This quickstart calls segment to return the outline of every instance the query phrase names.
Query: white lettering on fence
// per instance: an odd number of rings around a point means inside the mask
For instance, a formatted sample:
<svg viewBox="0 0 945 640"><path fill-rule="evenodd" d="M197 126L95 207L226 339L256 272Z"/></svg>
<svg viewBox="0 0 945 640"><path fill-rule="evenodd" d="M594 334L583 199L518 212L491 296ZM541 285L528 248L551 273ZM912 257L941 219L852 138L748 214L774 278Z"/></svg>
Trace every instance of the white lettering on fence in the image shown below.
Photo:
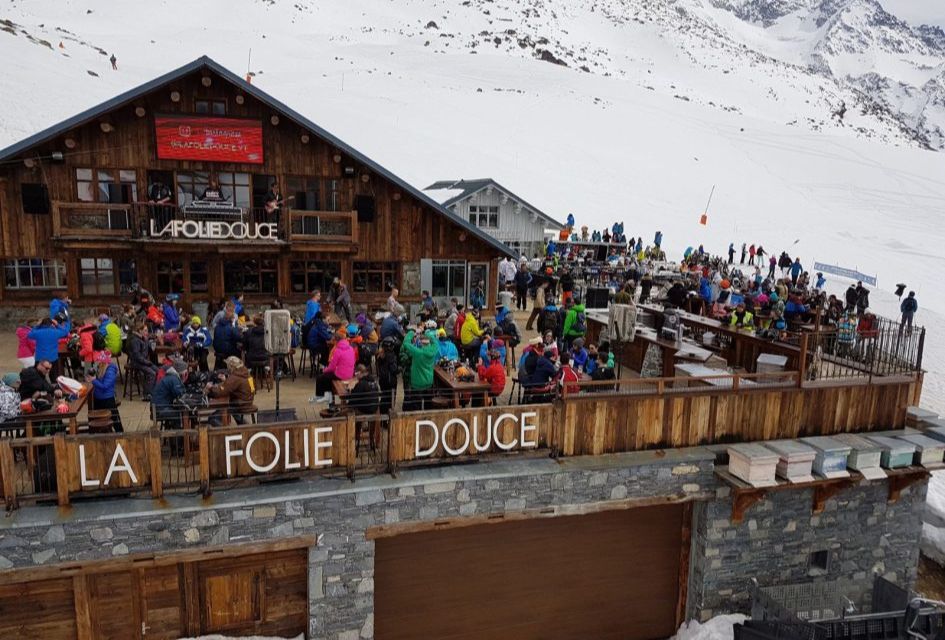
<svg viewBox="0 0 945 640"><path fill-rule="evenodd" d="M493 443L501 450L508 451L518 448L522 449L538 447L537 425L529 420L537 417L537 412L524 412L519 415L508 413L501 414L497 417L485 416L485 440L480 445L480 416L473 415L471 425L461 418L450 418L441 428L433 420L416 420L415 425L415 458L431 457L442 445L443 451L450 456L459 456L468 452L479 453L489 450ZM512 420L518 428L518 436L506 441L500 438L502 423ZM455 433L457 429L462 432L459 443L454 448L450 437L451 430ZM432 442L424 448L422 439L425 434L432 436ZM512 435L516 432L513 426Z"/></svg>
<svg viewBox="0 0 945 640"><path fill-rule="evenodd" d="M138 479L120 443L116 443L116 447L107 470L104 481L100 481L93 478L88 478L88 470L86 458L85 446L81 443L78 448L79 456L80 478L81 487L90 487L109 486L113 474L117 472L125 472L128 474L132 484L138 484Z"/></svg>
<svg viewBox="0 0 945 640"><path fill-rule="evenodd" d="M278 240L278 225L274 223L255 223L211 221L179 220L169 221L161 230L156 226L155 221L150 220L150 236L155 237L224 240L230 239L243 240Z"/></svg>

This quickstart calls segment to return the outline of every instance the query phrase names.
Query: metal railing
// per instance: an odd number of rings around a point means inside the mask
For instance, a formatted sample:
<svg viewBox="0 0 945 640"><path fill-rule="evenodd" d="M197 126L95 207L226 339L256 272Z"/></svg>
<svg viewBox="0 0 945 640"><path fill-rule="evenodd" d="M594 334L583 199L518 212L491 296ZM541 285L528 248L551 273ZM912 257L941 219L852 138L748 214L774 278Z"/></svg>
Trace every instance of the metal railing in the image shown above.
<svg viewBox="0 0 945 640"><path fill-rule="evenodd" d="M909 375L921 371L925 336L925 329L921 327L906 327L899 323L885 318L875 317L871 325L865 326L832 328L800 335L798 341L804 350L806 359L805 380L813 380L870 378L876 376Z"/></svg>

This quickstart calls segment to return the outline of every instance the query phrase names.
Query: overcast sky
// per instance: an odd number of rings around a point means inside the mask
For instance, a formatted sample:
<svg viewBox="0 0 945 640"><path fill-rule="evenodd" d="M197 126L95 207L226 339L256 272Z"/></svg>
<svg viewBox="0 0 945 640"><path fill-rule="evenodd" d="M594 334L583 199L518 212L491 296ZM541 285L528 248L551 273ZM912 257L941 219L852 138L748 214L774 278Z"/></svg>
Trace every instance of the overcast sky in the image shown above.
<svg viewBox="0 0 945 640"><path fill-rule="evenodd" d="M931 24L945 27L945 3L941 0L879 0L885 9L904 20L913 24Z"/></svg>

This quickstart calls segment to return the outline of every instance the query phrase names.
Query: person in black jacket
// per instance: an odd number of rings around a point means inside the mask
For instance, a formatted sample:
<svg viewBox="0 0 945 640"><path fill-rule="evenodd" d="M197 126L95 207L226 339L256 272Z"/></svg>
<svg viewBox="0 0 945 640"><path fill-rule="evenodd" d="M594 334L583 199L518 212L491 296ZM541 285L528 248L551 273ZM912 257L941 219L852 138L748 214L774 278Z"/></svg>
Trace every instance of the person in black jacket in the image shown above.
<svg viewBox="0 0 945 640"><path fill-rule="evenodd" d="M527 299L528 287L532 281L532 277L528 270L527 264L522 263L514 277L514 281L516 292L516 308L523 311L527 309Z"/></svg>
<svg viewBox="0 0 945 640"><path fill-rule="evenodd" d="M215 357L214 370L221 370L226 368L225 361L229 356L240 356L240 344L243 338L236 324L235 311L233 306L227 305L224 316L216 326L213 335L213 346Z"/></svg>
<svg viewBox="0 0 945 640"><path fill-rule="evenodd" d="M382 392L380 400L380 411L387 414L392 406L394 397L396 393L400 368L398 354L400 350L400 342L394 338L388 338L381 340L376 357L376 363L379 385Z"/></svg>
<svg viewBox="0 0 945 640"><path fill-rule="evenodd" d="M242 335L245 352L244 362L247 368L251 370L255 367L264 367L269 365L271 356L265 346L265 334L264 321L262 316L257 315L253 317L253 326Z"/></svg>
<svg viewBox="0 0 945 640"><path fill-rule="evenodd" d="M668 291L667 296L669 303L678 308L682 308L686 306L688 301L688 292L681 282L675 282Z"/></svg>
<svg viewBox="0 0 945 640"><path fill-rule="evenodd" d="M561 268L560 283L562 293L561 298L562 306L573 296L574 284L574 279L571 273L563 267Z"/></svg>
<svg viewBox="0 0 945 640"><path fill-rule="evenodd" d="M61 391L58 391L54 385L49 381L49 375L52 369L52 364L47 360L40 360L32 367L26 367L20 371L20 384L19 389L20 397L24 400L30 399L38 392L43 392L53 395L61 395Z"/></svg>
<svg viewBox="0 0 945 640"><path fill-rule="evenodd" d="M851 284L845 293L845 299L846 305L845 310L849 311L853 310L856 306L859 295L859 293L855 285Z"/></svg>
<svg viewBox="0 0 945 640"><path fill-rule="evenodd" d="M869 307L869 290L861 284L863 283L858 281L856 289L857 297L855 302L858 315L863 315Z"/></svg>
<svg viewBox="0 0 945 640"><path fill-rule="evenodd" d="M128 337L125 351L128 353L128 366L139 371L143 377L143 399L149 402L154 385L158 368L150 359L149 332L146 324L139 322L136 326L134 332Z"/></svg>

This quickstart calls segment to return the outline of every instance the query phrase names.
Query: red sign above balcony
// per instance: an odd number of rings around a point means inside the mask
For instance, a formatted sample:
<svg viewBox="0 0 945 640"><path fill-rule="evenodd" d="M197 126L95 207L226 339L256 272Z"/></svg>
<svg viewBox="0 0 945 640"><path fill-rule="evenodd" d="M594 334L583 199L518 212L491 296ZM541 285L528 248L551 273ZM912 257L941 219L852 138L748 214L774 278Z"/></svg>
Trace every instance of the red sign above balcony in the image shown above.
<svg viewBox="0 0 945 640"><path fill-rule="evenodd" d="M208 161L213 162L230 162L256 164L263 164L262 123L258 121L228 118L183 116L155 116L155 124L157 155L159 159Z"/></svg>

